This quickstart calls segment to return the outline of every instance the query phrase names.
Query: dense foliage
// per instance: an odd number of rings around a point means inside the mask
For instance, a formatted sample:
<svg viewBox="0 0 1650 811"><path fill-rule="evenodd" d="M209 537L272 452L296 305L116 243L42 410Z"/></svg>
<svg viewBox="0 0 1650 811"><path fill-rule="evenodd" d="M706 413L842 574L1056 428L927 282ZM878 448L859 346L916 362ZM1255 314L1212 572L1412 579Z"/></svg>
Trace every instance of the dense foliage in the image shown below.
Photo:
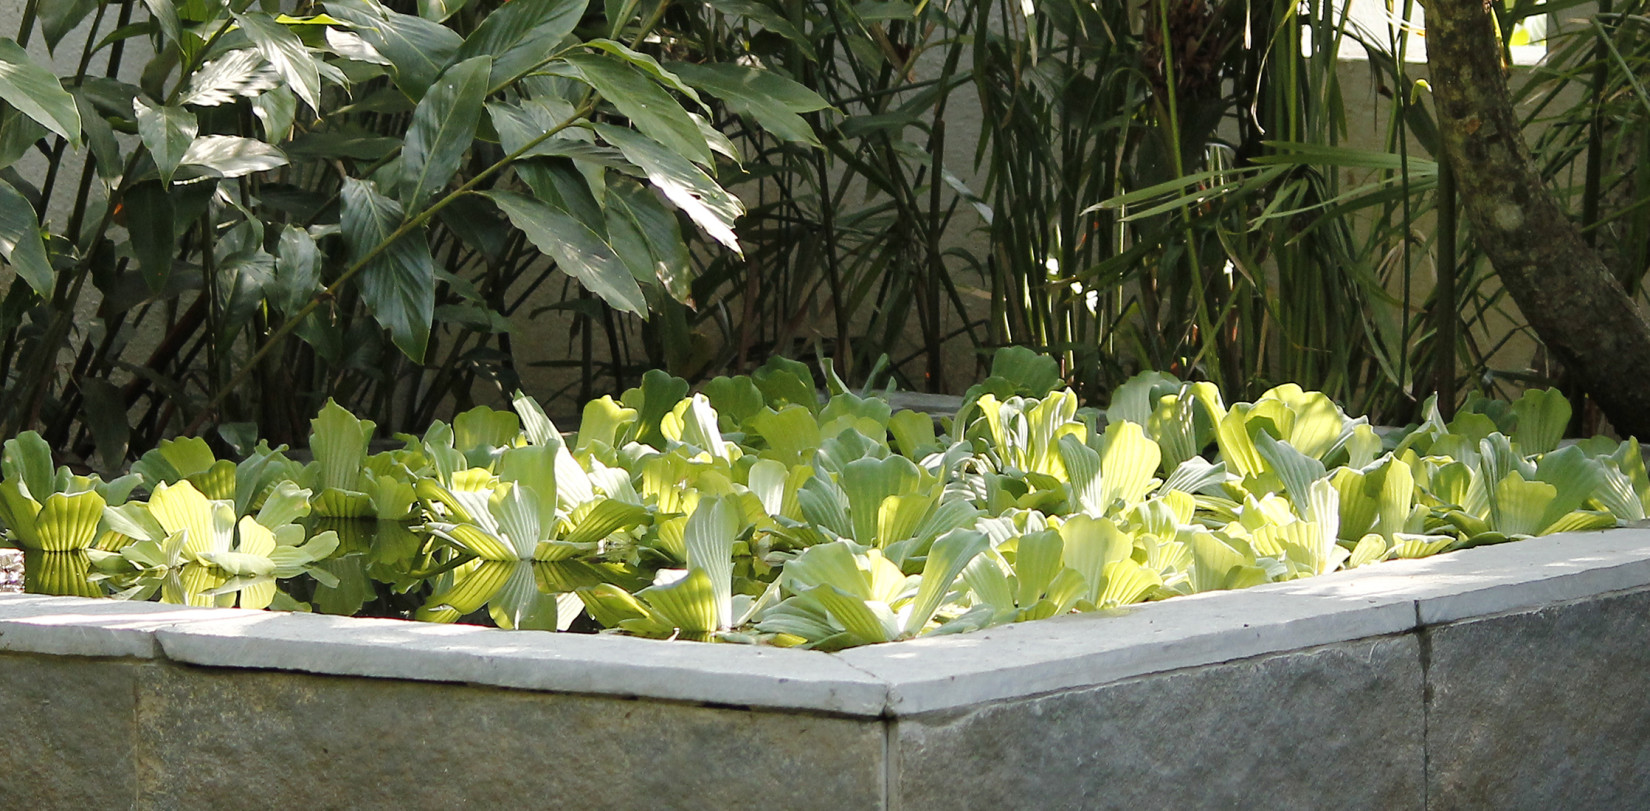
<svg viewBox="0 0 1650 811"><path fill-rule="evenodd" d="M1107 413L1080 408L1050 359L1006 349L954 420L891 409L885 398L848 391L827 365L824 402L807 367L775 358L750 377L717 378L690 395L686 382L655 371L621 397L592 400L575 435L563 436L532 399L518 395L515 413L476 408L385 451L370 452L374 426L331 403L313 420L309 463L264 444L241 462L217 458L199 438L167 441L114 482L54 469L44 441L31 432L4 443L0 509L11 542L27 550L27 586L34 591L209 605L403 616L432 621L491 621L506 629L609 629L636 635L842 648L1303 577L1400 558L1645 518L1650 487L1639 445L1598 438L1560 448L1571 406L1554 391L1529 392L1512 405L1480 401L1447 424L1436 416L1406 430L1383 432L1346 415L1325 395L1282 385L1252 403L1225 404L1214 386L1147 374L1125 384Z"/></svg>

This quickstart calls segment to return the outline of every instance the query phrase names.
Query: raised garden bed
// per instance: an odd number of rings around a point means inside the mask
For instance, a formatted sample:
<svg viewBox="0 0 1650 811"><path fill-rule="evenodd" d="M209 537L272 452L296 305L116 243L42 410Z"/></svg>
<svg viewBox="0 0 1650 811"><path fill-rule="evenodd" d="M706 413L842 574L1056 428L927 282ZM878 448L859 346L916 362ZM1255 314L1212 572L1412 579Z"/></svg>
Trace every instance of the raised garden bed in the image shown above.
<svg viewBox="0 0 1650 811"><path fill-rule="evenodd" d="M0 595L0 718L7 719L8 806L165 808L244 803L305 807L577 802L580 807L958 808L1237 807L1643 807L1650 797L1650 530L1630 528L1543 538L1223 593L836 653L470 627L27 595Z"/></svg>

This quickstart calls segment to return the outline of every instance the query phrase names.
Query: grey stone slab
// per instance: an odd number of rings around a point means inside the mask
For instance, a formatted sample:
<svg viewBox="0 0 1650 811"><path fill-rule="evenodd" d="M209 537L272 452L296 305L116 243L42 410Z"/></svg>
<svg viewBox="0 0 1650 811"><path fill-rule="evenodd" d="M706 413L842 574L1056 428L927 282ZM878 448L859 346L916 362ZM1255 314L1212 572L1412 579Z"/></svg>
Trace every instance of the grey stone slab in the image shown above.
<svg viewBox="0 0 1650 811"><path fill-rule="evenodd" d="M1429 794L1433 807L1503 809L1621 809L1650 807L1650 600L1650 591L1641 591L1441 626L1426 632L1429 660Z"/></svg>
<svg viewBox="0 0 1650 811"><path fill-rule="evenodd" d="M1004 699L1099 685L1146 674L1237 660L1267 654L1406 631L1414 628L1414 603L1395 595L1315 597L1252 589L1234 592L1207 593L1129 608L1115 613L1078 615L996 627L975 633L927 638L844 651L840 659L889 682L889 712L905 716Z"/></svg>
<svg viewBox="0 0 1650 811"><path fill-rule="evenodd" d="M238 671L168 665L164 676L143 684L139 728L141 809L218 808L562 808L595 809L690 808L837 809L881 807L884 796L884 732L876 721L797 713L778 713L465 686L262 671Z"/></svg>
<svg viewBox="0 0 1650 811"><path fill-rule="evenodd" d="M0 652L0 771L0 809L113 809L129 807L136 792L132 745L135 733L135 697L140 663Z"/></svg>
<svg viewBox="0 0 1650 811"><path fill-rule="evenodd" d="M264 612L195 608L146 602L29 595L0 595L0 650L63 655L153 658L159 651L153 635L157 629L181 623L210 623L247 615L268 616Z"/></svg>
<svg viewBox="0 0 1650 811"><path fill-rule="evenodd" d="M1100 687L897 720L897 806L904 811L976 809L1313 808L1419 809L1424 803L1422 683L1417 639L1407 634L1133 679Z"/></svg>
<svg viewBox="0 0 1650 811"><path fill-rule="evenodd" d="M672 642L606 635L557 634L379 619L356 619L303 614L256 613L237 620L167 628L156 633L166 656L175 661L223 667L272 668L316 673L469 683L525 689L792 709L866 716L880 716L886 704L887 687L873 677L826 653L768 647Z"/></svg>
<svg viewBox="0 0 1650 811"><path fill-rule="evenodd" d="M1281 593L1342 598L1381 598L1400 597L1416 601L1419 624L1428 625L1517 610L1609 592L1650 585L1650 528L1630 527L1602 531L1556 535L1461 551L1419 560L1397 561L1261 588Z"/></svg>

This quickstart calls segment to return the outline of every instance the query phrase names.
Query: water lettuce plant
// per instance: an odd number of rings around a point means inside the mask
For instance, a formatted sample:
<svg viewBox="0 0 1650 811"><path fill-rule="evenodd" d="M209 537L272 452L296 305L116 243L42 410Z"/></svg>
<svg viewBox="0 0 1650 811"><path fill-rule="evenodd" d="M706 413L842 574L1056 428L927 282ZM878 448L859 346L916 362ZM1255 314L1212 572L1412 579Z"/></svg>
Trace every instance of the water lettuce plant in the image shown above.
<svg viewBox="0 0 1650 811"><path fill-rule="evenodd" d="M952 419L894 410L876 392L851 392L826 365L822 396L812 369L777 358L749 377L717 378L693 393L682 380L652 371L633 390L589 402L576 432L564 435L532 398L517 395L513 412L480 407L375 449L373 424L330 402L312 423L308 464L263 443L242 461L218 459L203 439L164 442L112 483L54 468L43 440L29 433L7 442L0 460L0 512L8 542L27 551L27 588L38 592L488 623L511 629L578 631L838 649L1280 581L1557 532L1608 527L1646 517L1650 482L1637 440L1560 442L1571 408L1556 391L1531 391L1512 404L1475 400L1447 423L1430 404L1422 424L1392 431L1349 416L1324 394L1281 385L1249 403L1224 403L1214 386L1148 372L1117 389L1108 410L1088 408L1035 358L1008 351Z"/></svg>

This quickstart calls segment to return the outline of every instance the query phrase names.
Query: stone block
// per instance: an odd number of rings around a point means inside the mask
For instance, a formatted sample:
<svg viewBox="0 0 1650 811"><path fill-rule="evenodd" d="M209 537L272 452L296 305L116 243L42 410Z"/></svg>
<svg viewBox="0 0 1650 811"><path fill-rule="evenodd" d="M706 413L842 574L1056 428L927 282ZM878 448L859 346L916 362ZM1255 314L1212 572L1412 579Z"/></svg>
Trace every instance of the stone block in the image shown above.
<svg viewBox="0 0 1650 811"><path fill-rule="evenodd" d="M75 657L0 653L0 772L0 809L116 809L130 807L135 792L135 771L131 748L135 733L134 695L142 664Z"/></svg>
<svg viewBox="0 0 1650 811"><path fill-rule="evenodd" d="M1436 808L1551 809L1614 809L1650 807L1650 599L1650 591L1643 590L1446 625L1426 631L1429 654L1429 795Z"/></svg>
<svg viewBox="0 0 1650 811"><path fill-rule="evenodd" d="M143 685L138 745L143 748L140 807L150 809L219 807L448 809L455 808L873 808L883 804L883 729L876 720L718 708L677 703L529 692L487 687L170 665L165 678Z"/></svg>
<svg viewBox="0 0 1650 811"><path fill-rule="evenodd" d="M1417 638L1407 635L1352 642L1139 678L1108 685L897 721L897 789L901 811L1022 808L1068 809L1211 808L1420 808L1424 802L1422 685Z"/></svg>

